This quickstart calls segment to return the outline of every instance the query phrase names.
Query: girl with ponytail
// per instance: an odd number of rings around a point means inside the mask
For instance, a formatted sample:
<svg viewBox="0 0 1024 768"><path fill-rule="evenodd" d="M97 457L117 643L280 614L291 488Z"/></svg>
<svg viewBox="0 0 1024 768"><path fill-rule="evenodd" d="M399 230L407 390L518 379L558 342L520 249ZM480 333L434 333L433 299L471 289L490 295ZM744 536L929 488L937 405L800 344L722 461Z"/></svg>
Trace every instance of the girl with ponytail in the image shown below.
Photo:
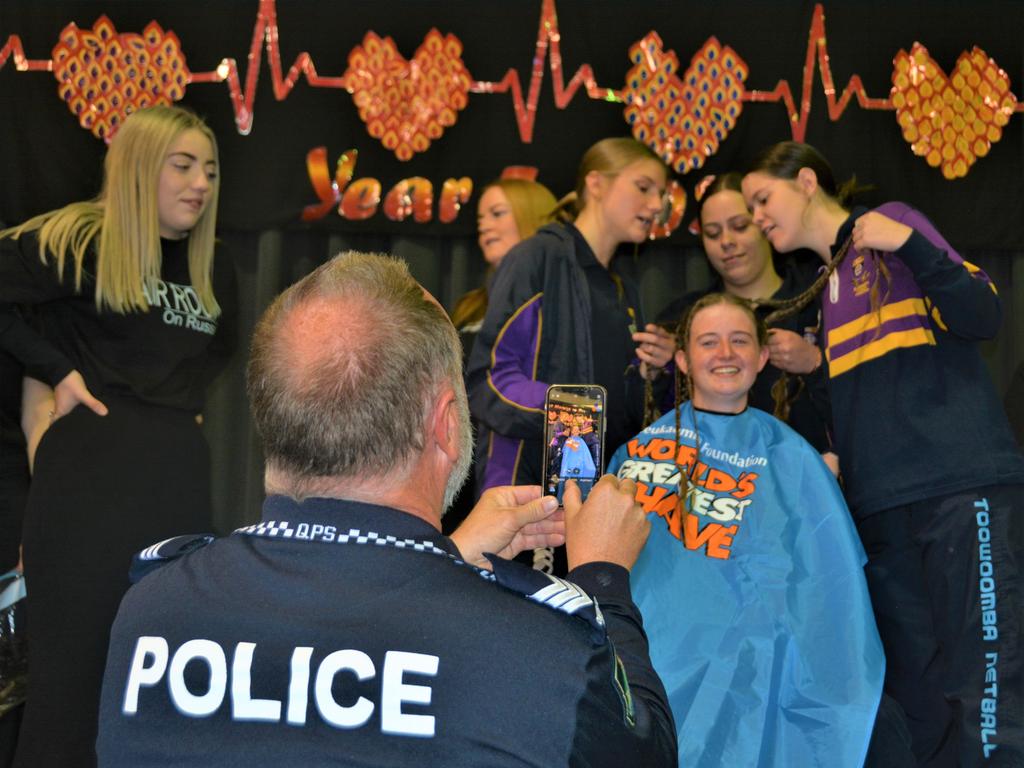
<svg viewBox="0 0 1024 768"><path fill-rule="evenodd" d="M638 287L615 258L619 244L638 244L646 240L663 207L668 171L655 152L631 138L610 138L598 142L585 153L578 172L576 190L559 201L560 222L542 227L536 234L514 246L499 266L491 292L489 305L466 372L472 413L485 427L478 436L476 457L478 492L495 485L540 484L545 392L549 384L598 383L608 390L606 446L615 447L639 430L643 419L643 375L653 376L672 357L672 335L651 324L645 328ZM537 561L548 570L551 561Z"/></svg>
<svg viewBox="0 0 1024 768"><path fill-rule="evenodd" d="M808 247L825 263L821 276L805 294L777 305L782 315L817 299L823 311L822 343L831 392L835 442L850 507L870 560L866 569L877 619L887 655L886 688L907 712L918 762L932 766L1024 765L1023 657L1018 653L1022 611L1021 574L1024 559L1024 460L1015 443L976 342L995 336L1000 322L1000 302L988 275L962 258L924 215L904 203L890 202L872 210L849 205L853 182L839 187L826 160L808 144L784 142L765 150L742 181L742 189L755 223L779 253ZM982 730L994 704L981 682L998 674L998 730Z"/></svg>

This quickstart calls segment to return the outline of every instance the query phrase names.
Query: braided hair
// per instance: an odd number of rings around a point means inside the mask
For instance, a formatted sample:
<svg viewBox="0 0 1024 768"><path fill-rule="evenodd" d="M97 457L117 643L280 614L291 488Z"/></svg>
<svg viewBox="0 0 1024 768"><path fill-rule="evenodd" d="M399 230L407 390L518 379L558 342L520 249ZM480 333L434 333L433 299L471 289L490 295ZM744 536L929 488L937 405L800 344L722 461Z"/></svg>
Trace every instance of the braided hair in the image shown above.
<svg viewBox="0 0 1024 768"><path fill-rule="evenodd" d="M693 408L694 452L693 463L689 470L679 461L682 454L681 437L681 417L682 405L689 399L691 403L694 389L689 360L688 349L693 321L700 311L711 306L728 305L741 309L750 319L755 331L755 338L759 347L764 347L768 341L767 325L756 314L748 300L726 293L712 292L698 299L681 319L676 331L676 341L679 351L687 359L686 374L682 373L681 366L676 365L675 376L674 430L676 449L673 460L680 479L677 494L677 512L681 527L689 511L684 500L689 497L691 488L695 487L694 478L699 463L700 447L700 438L695 408Z"/></svg>

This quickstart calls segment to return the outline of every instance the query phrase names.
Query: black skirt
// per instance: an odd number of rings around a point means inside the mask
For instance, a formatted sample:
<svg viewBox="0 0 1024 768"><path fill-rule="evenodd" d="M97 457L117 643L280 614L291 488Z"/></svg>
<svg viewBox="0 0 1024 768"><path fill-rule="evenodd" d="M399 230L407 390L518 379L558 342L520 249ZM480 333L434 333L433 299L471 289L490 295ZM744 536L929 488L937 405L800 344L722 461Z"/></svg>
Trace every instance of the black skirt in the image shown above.
<svg viewBox="0 0 1024 768"><path fill-rule="evenodd" d="M191 412L105 397L110 414L103 418L80 406L53 424L39 444L24 525L24 560L28 595L29 689L15 766L94 766L98 705L110 627L127 586L131 556L147 546L177 534L210 532L209 449Z"/></svg>

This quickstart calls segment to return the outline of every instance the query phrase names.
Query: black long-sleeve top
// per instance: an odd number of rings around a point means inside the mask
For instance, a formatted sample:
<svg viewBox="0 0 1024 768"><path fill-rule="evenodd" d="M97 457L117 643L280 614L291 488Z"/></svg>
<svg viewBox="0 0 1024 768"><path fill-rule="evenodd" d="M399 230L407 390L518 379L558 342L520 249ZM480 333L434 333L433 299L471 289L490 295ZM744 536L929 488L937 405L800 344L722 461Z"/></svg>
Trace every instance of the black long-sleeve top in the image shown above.
<svg viewBox="0 0 1024 768"><path fill-rule="evenodd" d="M104 395L133 397L147 403L195 411L202 410L206 386L235 349L236 286L232 265L223 258L214 259L213 290L222 310L218 318L211 317L190 284L187 240L161 240L162 267L160 280L147 293L150 309L123 314L95 307L94 255L87 254L80 291L75 291L73 258L66 259L64 275L58 275L54 258L45 263L39 258L37 234L27 233L16 239L0 238L0 350L6 351L24 366L26 374L54 386L76 368L93 394L102 400ZM31 305L38 327L31 327L18 312L18 305Z"/></svg>

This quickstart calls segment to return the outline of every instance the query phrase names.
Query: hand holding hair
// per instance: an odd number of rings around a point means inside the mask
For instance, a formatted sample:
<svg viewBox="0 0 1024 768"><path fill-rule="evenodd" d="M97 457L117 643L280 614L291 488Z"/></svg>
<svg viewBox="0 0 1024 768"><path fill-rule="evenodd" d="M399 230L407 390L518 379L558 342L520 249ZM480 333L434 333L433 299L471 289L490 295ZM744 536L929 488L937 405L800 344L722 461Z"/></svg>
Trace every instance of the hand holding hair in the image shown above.
<svg viewBox="0 0 1024 768"><path fill-rule="evenodd" d="M774 328L769 330L769 336L767 344L770 362L778 369L795 374L808 374L817 369L821 363L821 352L819 348L808 341L801 335L789 330Z"/></svg>
<svg viewBox="0 0 1024 768"><path fill-rule="evenodd" d="M895 252L904 245L912 233L913 229L882 214L870 211L857 219L854 225L852 235L853 246L859 251L866 250L874 250L886 252Z"/></svg>
<svg viewBox="0 0 1024 768"><path fill-rule="evenodd" d="M561 546L565 541L565 523L555 498L550 496L541 496L541 486L499 486L486 490L466 519L451 536L466 562L490 570L491 566L484 553L492 553L510 560L526 549Z"/></svg>
<svg viewBox="0 0 1024 768"><path fill-rule="evenodd" d="M649 322L643 331L633 333L632 338L638 345L636 353L641 362L641 374L646 378L652 378L657 369L664 368L674 355L676 350L675 336L660 326Z"/></svg>

